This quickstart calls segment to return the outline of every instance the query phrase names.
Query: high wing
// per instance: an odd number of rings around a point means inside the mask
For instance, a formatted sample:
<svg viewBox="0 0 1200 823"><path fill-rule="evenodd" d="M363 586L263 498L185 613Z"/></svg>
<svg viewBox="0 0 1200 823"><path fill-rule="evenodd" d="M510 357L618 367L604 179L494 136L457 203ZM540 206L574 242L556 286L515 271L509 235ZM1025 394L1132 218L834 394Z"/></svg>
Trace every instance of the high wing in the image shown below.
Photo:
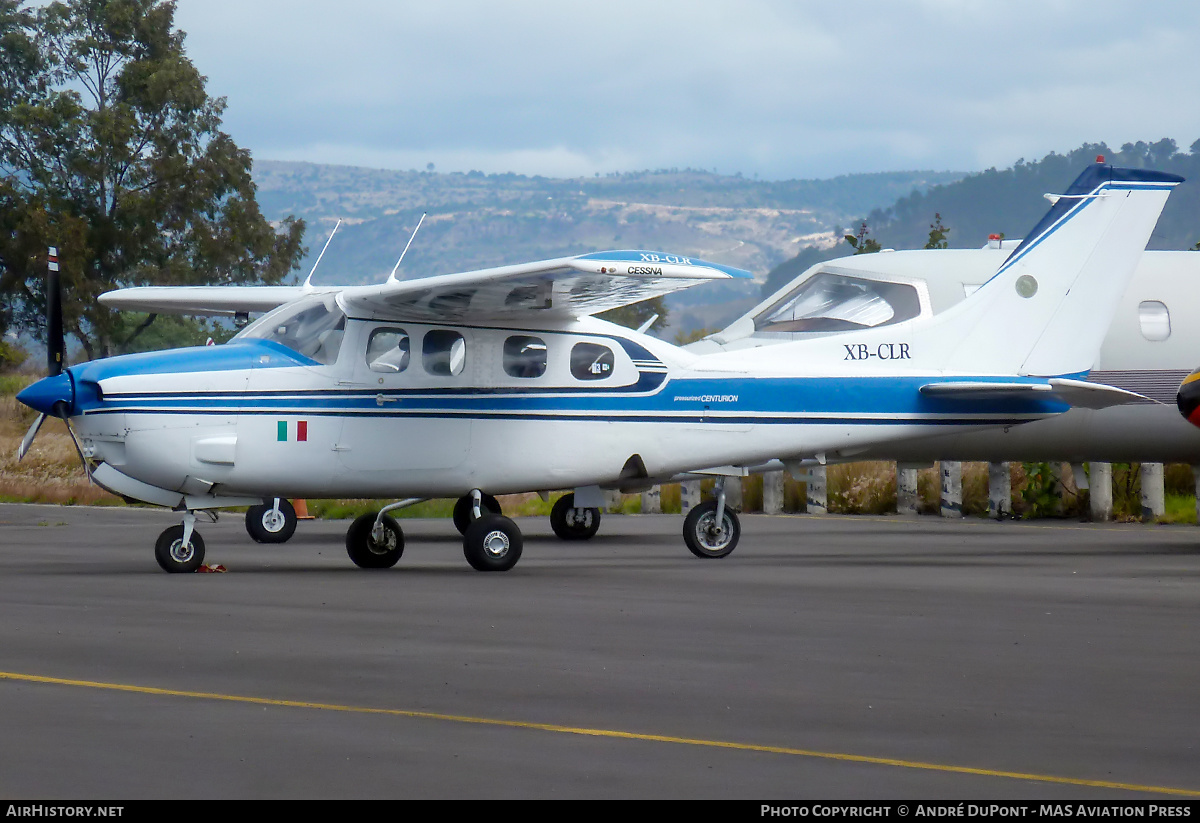
<svg viewBox="0 0 1200 823"><path fill-rule="evenodd" d="M1156 402L1142 395L1112 386L1065 378L1052 378L1043 382L959 382L951 381L925 384L920 387L921 394L949 399L998 399L1028 397L1038 395L1076 407L1096 409L1136 402L1150 403Z"/></svg>
<svg viewBox="0 0 1200 823"><path fill-rule="evenodd" d="M269 311L302 296L320 291L337 291L337 289L319 288L306 288L302 286L153 286L125 288L101 294L98 301L112 309L152 313L215 316L233 316L240 313Z"/></svg>
<svg viewBox="0 0 1200 823"><path fill-rule="evenodd" d="M101 295L100 302L112 308L147 312L220 315L269 310L307 294L336 292L347 311L406 320L454 321L588 315L648 299L712 280L753 279L750 272L702 260L653 251L628 250L600 252L516 265L409 280L391 280L379 285L335 287L258 287L236 286L190 287L146 287L123 289Z"/></svg>

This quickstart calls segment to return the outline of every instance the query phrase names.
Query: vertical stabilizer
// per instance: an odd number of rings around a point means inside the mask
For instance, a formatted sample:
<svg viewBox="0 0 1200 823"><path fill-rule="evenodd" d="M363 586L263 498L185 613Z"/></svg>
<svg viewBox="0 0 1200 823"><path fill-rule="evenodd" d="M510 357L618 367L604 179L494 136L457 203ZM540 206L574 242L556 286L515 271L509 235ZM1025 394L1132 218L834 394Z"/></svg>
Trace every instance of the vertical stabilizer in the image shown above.
<svg viewBox="0 0 1200 823"><path fill-rule="evenodd" d="M939 315L920 334L930 334L929 343L946 345L943 367L946 371L1047 376L1082 373L1092 368L1108 327L1171 190L1184 179L1176 175L1140 169L1121 169L1099 162L1089 166L1063 195L1047 195L1054 205L988 281L968 299Z"/></svg>

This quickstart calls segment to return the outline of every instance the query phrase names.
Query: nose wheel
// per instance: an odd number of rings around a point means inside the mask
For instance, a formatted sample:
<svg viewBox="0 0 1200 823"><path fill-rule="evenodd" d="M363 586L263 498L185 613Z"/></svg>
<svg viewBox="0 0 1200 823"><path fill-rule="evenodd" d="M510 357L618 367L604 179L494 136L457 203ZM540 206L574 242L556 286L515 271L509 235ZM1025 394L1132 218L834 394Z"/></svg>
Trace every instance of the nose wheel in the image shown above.
<svg viewBox="0 0 1200 823"><path fill-rule="evenodd" d="M155 549L155 558L162 569L169 573L188 573L196 571L203 564L205 553L205 544L200 534L193 529L194 517L190 513L184 524L170 527L162 532L156 542Z"/></svg>

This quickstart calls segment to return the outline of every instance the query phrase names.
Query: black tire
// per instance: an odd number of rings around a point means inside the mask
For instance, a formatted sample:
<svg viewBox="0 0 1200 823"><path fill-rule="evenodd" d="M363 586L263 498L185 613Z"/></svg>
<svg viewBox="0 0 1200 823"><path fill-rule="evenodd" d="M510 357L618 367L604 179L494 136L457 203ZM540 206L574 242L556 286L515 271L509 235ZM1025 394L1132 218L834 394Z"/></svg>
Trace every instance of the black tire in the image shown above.
<svg viewBox="0 0 1200 823"><path fill-rule="evenodd" d="M297 518L294 507L287 499L279 498L279 518L274 517L273 499L260 505L250 507L246 514L246 529L251 538L260 543L284 543L294 535L297 525Z"/></svg>
<svg viewBox="0 0 1200 823"><path fill-rule="evenodd" d="M552 508L550 515L550 523L555 534L562 540L587 540L595 535L600 525L601 515L599 508L575 508L574 503L574 493L568 493L557 500Z"/></svg>
<svg viewBox="0 0 1200 823"><path fill-rule="evenodd" d="M377 515L372 512L357 517L347 531L346 540L347 553L352 562L361 568L372 569L390 568L398 562L404 551L404 536L399 524L392 516L386 514L381 518L385 536L382 542L378 542L371 536Z"/></svg>
<svg viewBox="0 0 1200 823"><path fill-rule="evenodd" d="M453 522L460 534L465 535L473 520L472 513L473 503L472 496L469 494L457 499L453 511ZM494 496L484 493L481 497L481 510L496 515L502 515L501 507L497 500Z"/></svg>
<svg viewBox="0 0 1200 823"><path fill-rule="evenodd" d="M188 547L184 547L182 542L184 529L183 525L177 525L164 530L157 539L155 547L155 558L162 569L169 573L187 573L194 572L203 564L205 553L204 541L198 532L193 529Z"/></svg>
<svg viewBox="0 0 1200 823"><path fill-rule="evenodd" d="M486 514L471 524L464 536L464 554L469 564L478 571L506 571L515 566L521 555L523 547L523 538L518 526L510 519L501 515Z"/></svg>
<svg viewBox="0 0 1200 823"><path fill-rule="evenodd" d="M699 504L690 511L685 520L683 534L688 549L697 557L710 559L726 557L735 549L740 537L740 521L736 513L727 506L724 511L721 530L714 530L717 503L711 500Z"/></svg>

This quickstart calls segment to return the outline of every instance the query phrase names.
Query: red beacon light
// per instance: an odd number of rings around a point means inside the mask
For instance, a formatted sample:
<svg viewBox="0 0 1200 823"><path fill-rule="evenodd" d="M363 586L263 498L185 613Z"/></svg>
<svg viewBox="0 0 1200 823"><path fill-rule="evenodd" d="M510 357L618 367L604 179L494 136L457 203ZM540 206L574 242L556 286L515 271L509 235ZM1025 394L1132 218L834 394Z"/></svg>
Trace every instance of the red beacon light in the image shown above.
<svg viewBox="0 0 1200 823"><path fill-rule="evenodd" d="M1095 163L1101 164L1105 163L1105 156L1103 155L1097 155Z"/></svg>

